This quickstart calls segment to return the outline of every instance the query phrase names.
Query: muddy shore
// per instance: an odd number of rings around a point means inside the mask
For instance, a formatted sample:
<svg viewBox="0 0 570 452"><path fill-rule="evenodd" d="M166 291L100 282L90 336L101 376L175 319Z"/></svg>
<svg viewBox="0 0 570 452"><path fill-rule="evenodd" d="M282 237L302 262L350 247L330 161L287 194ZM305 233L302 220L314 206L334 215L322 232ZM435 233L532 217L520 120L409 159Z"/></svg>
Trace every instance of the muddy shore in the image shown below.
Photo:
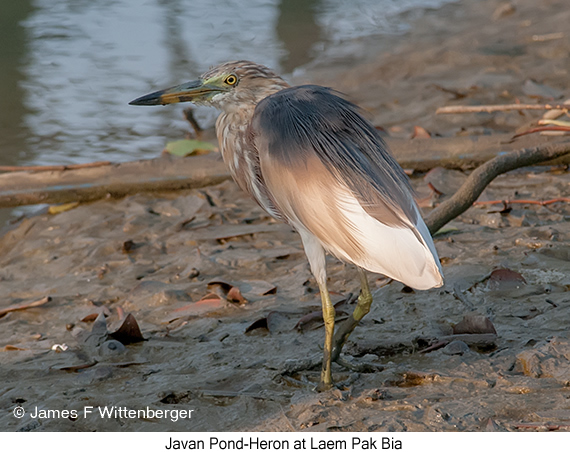
<svg viewBox="0 0 570 452"><path fill-rule="evenodd" d="M321 394L314 391L319 371L286 372L291 361L318 355L325 331L317 320L298 327L299 320L320 308L318 290L310 272L298 235L287 226L273 221L230 181L200 190L144 195L84 204L65 212L24 218L0 236L0 308L50 298L41 306L7 313L0 320L0 429L8 431L221 431L225 430L310 431L476 431L565 430L570 428L570 340L567 326L570 315L570 207L569 203L476 206L449 224L448 231L435 237L446 279L445 287L419 293L371 274L375 304L344 350L349 355L385 370L358 374L334 366L334 376L346 386ZM435 135L513 133L540 118L541 112L435 116L437 106L459 104L535 103L569 98L570 8L565 1L515 1L510 9L499 1L460 2L425 14L405 36L368 38L344 44L295 74L295 81L328 85L342 91L369 111L375 124L397 137L409 137L416 125ZM479 200L543 200L570 196L570 174L566 168L523 169L496 179ZM97 415L43 419L29 417L35 409L83 411L85 406L194 410L189 420L102 418ZM490 319L498 337L484 347L450 344L427 353L418 352L452 334L452 326L473 313ZM356 269L328 258L329 285L338 302L359 289ZM457 171L436 171L412 178L421 199L432 196L429 181L447 196L466 176ZM126 345L105 335L118 329L127 313L133 314L146 340ZM492 270L510 268L511 278L490 278ZM28 414L16 420L12 410L19 404ZM340 306L339 313L350 312L353 306Z"/></svg>

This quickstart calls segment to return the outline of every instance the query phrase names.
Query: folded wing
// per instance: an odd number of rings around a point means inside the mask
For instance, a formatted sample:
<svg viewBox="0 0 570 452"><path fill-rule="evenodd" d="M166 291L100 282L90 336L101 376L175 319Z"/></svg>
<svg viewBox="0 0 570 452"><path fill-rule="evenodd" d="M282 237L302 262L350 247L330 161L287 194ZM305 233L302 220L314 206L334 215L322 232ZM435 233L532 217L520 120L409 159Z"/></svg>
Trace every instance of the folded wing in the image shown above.
<svg viewBox="0 0 570 452"><path fill-rule="evenodd" d="M417 289L425 289L442 285L442 271L432 239L419 213L408 178L389 152L375 129L362 115L358 108L329 89L317 86L308 85L283 90L268 97L258 104L250 128L251 143L259 153L260 176L271 197L271 202L286 220L298 229L304 229L316 236L325 248L336 256L373 272L381 273Z"/></svg>

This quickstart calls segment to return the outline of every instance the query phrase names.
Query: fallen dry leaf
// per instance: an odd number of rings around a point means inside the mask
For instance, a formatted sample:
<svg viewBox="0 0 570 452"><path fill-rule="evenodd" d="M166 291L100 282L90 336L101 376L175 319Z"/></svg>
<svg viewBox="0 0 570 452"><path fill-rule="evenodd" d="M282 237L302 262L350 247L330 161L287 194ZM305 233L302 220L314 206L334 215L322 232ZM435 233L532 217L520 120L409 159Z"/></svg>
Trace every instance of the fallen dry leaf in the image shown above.
<svg viewBox="0 0 570 452"><path fill-rule="evenodd" d="M267 316L256 320L246 328L245 333L246 334L254 330L259 329L267 329L265 330L269 331L268 323L267 320Z"/></svg>
<svg viewBox="0 0 570 452"><path fill-rule="evenodd" d="M240 289L238 287L234 286L229 290L229 291L227 295L227 300L232 302L236 302L240 305L248 304L248 300L245 299L241 293Z"/></svg>
<svg viewBox="0 0 570 452"><path fill-rule="evenodd" d="M442 167L436 167L427 172L423 179L428 185L433 190L438 194L452 195L461 187L467 178L467 177L462 171L444 168Z"/></svg>
<svg viewBox="0 0 570 452"><path fill-rule="evenodd" d="M208 283L207 288L214 293L221 297L225 297L228 301L236 303L243 305L248 303L248 301L241 292L240 288L236 285L231 284L223 280L213 280Z"/></svg>
<svg viewBox="0 0 570 452"><path fill-rule="evenodd" d="M165 321L167 323L171 323L176 320L188 317L199 317L223 309L226 304L225 300L216 293L208 293L200 300L175 309L172 313Z"/></svg>
<svg viewBox="0 0 570 452"><path fill-rule="evenodd" d="M245 333L248 333L256 329L265 329L269 331L269 333L273 334L279 331L283 331L285 326L283 321L286 315L276 311L271 311L265 317L258 319L251 324L246 328Z"/></svg>
<svg viewBox="0 0 570 452"><path fill-rule="evenodd" d="M132 251L136 246L133 240L127 240L122 243L122 252L124 253L128 253Z"/></svg>
<svg viewBox="0 0 570 452"><path fill-rule="evenodd" d="M424 128L416 125L414 128L411 138L413 139L420 138L424 139L427 138L431 138L431 134Z"/></svg>
<svg viewBox="0 0 570 452"><path fill-rule="evenodd" d="M515 287L519 287L524 284L526 284L526 281L523 276L519 273L515 271L511 270L507 268L500 268L492 271L488 279L487 286L492 289L506 289Z"/></svg>
<svg viewBox="0 0 570 452"><path fill-rule="evenodd" d="M248 295L263 296L271 294L275 294L277 291L277 287L269 282L261 280L244 280L239 283L239 287L242 294Z"/></svg>
<svg viewBox="0 0 570 452"><path fill-rule="evenodd" d="M5 345L3 349L5 351L21 351L26 350L26 348L22 348L17 346L11 345L7 344L9 345Z"/></svg>
<svg viewBox="0 0 570 452"><path fill-rule="evenodd" d="M538 83L531 79L527 79L523 86L523 91L527 96L535 98L558 99L562 97L562 92L557 89L547 85Z"/></svg>
<svg viewBox="0 0 570 452"><path fill-rule="evenodd" d="M145 340L142 334L139 326L134 316L130 312L124 320L118 330L113 333L109 334L109 336L125 345L140 342Z"/></svg>
<svg viewBox="0 0 570 452"><path fill-rule="evenodd" d="M462 320L453 327L453 333L457 335L458 334L485 334L489 333L493 334L497 334L496 330L494 326L489 318L483 315L477 314L466 314Z"/></svg>
<svg viewBox="0 0 570 452"><path fill-rule="evenodd" d="M99 314L98 312L97 312L86 315L79 321L87 323L88 322L92 322L96 320Z"/></svg>

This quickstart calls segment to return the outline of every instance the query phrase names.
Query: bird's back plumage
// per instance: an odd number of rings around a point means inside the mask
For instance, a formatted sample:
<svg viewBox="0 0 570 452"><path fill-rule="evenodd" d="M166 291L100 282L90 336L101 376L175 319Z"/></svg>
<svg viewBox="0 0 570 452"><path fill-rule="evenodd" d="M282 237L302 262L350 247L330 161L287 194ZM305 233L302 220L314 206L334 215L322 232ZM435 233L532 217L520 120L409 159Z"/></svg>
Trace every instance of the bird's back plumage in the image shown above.
<svg viewBox="0 0 570 452"><path fill-rule="evenodd" d="M385 144L373 126L364 117L358 107L344 99L328 88L307 85L282 90L263 99L255 109L248 136L251 145L258 153L260 185L266 186L270 199L258 200L262 205L269 205L296 228L304 230L316 236L325 248L340 258L374 272L382 273L420 290L442 285L442 272L432 239L419 213L408 178L387 149Z"/></svg>

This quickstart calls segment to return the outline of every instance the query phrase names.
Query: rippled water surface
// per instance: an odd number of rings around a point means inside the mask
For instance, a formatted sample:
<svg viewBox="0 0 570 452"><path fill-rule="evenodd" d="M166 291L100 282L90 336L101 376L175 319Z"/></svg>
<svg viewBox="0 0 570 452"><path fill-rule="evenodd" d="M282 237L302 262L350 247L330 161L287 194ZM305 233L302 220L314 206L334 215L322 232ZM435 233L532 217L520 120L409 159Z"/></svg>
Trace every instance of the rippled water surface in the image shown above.
<svg viewBox="0 0 570 452"><path fill-rule="evenodd" d="M212 65L229 59L244 58L263 63L285 74L306 63L323 50L334 53L335 45L344 40L373 34L401 32L407 27L397 16L400 12L420 7L438 7L447 0L358 0L349 2L338 0L217 0L210 1L168 0L132 1L128 0L19 0L4 6L0 19L0 86L2 107L0 111L0 165L79 163L100 160L124 161L156 156L167 139L181 136L188 126L182 118L181 108L139 108L126 105L134 98L153 90L192 79ZM207 124L214 119L215 111L201 108L196 115Z"/></svg>

